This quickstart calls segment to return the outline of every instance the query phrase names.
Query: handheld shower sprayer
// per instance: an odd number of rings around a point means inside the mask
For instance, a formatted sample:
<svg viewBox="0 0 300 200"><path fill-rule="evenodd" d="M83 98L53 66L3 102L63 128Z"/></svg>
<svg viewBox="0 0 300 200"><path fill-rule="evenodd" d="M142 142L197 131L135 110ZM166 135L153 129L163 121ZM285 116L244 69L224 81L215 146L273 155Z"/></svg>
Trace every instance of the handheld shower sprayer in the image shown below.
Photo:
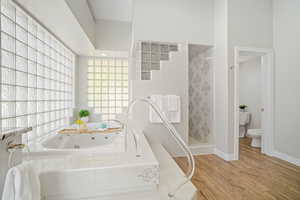
<svg viewBox="0 0 300 200"><path fill-rule="evenodd" d="M134 105L139 102L143 102L149 105L157 114L162 121L164 126L167 128L170 134L174 139L176 142L186 154L188 161L189 168L186 174L186 179L182 182L176 186L174 190L168 193L169 198L175 197L176 192L180 190L182 186L183 186L191 180L194 174L195 170L195 161L193 156L192 153L189 148L180 136L175 127L171 124L169 120L165 115L159 108L149 97L146 98L139 98L135 99L129 103L127 110L127 122L126 120L125 125L126 135L128 131L128 129L129 119L131 116Z"/></svg>

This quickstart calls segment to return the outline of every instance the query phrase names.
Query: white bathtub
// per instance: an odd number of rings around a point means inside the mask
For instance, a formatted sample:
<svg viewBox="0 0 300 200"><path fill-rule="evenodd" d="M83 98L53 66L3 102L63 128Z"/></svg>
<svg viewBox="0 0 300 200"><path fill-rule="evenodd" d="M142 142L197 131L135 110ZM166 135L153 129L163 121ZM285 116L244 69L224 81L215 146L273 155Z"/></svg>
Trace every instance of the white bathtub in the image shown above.
<svg viewBox="0 0 300 200"><path fill-rule="evenodd" d="M96 150L98 147L110 145L115 141L117 137L120 137L121 132L115 132L117 133L101 134L57 134L53 136L42 142L42 146L47 150L68 150L72 151L81 150Z"/></svg>
<svg viewBox="0 0 300 200"><path fill-rule="evenodd" d="M145 191L150 191L157 192L159 181L159 165L145 137L141 134L140 139L141 151L139 152L139 156L136 156L134 145L129 145L128 151L124 152L119 152L104 154L98 150L99 153L89 151L85 154L75 154L66 156L64 162L59 162L60 167L44 170L40 175L42 193L45 200L61 200L70 199L74 200L89 199L100 199L123 193ZM54 160L50 161L54 165ZM117 137L112 143L117 140Z"/></svg>
<svg viewBox="0 0 300 200"><path fill-rule="evenodd" d="M46 155L52 154L50 155L60 154L58 155L85 153L89 152L96 153L108 153L123 152L126 150L125 143L126 143L125 138L125 134L122 132L113 132L115 133L99 134L62 134L56 133L55 135L51 135L46 138L39 143L36 143L32 145L29 145L29 147L31 154ZM88 123L87 125L89 129L96 129L100 127L101 123ZM109 127L117 127L117 124L109 124ZM73 125L66 128L74 128L77 126Z"/></svg>
<svg viewBox="0 0 300 200"><path fill-rule="evenodd" d="M29 153L28 159L34 160L38 163L42 162L43 170L39 170L43 199L48 200L61 200L70 199L74 200L89 199L102 199L117 194L139 191L157 191L157 187L159 182L159 166L157 161L145 136L141 133L138 140L139 149L137 151L135 140L133 136L129 134L127 142L127 148L125 148L125 133L102 134L63 135L59 134L55 135L44 141L40 145L42 148L34 152Z"/></svg>

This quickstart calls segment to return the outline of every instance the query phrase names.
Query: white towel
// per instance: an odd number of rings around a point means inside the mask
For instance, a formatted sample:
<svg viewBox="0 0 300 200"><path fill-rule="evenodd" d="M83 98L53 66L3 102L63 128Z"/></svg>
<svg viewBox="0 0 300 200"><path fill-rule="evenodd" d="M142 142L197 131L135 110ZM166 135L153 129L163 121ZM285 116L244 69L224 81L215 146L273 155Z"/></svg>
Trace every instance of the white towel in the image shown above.
<svg viewBox="0 0 300 200"><path fill-rule="evenodd" d="M34 170L32 162L26 162L9 169L9 170L6 177L3 194L2 196L2 200L39 200L41 199L40 188L40 183L38 175L38 173Z"/></svg>
<svg viewBox="0 0 300 200"><path fill-rule="evenodd" d="M169 111L173 112L178 111L179 107L180 97L175 95L167 95L168 107L168 111Z"/></svg>
<svg viewBox="0 0 300 200"><path fill-rule="evenodd" d="M161 95L151 95L151 100L157 105L160 110L163 110L163 96ZM160 123L162 122L160 118L157 114L152 108L150 105L150 110L149 114L150 122L153 123Z"/></svg>

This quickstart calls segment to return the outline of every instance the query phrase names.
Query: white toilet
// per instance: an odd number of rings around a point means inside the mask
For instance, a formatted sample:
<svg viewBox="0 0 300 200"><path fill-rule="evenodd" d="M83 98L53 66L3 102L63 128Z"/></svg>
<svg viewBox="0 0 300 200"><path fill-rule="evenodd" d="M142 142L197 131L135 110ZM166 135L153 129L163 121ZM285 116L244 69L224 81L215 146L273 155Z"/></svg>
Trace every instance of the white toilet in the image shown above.
<svg viewBox="0 0 300 200"><path fill-rule="evenodd" d="M263 129L248 129L247 133L247 137L248 136L252 138L251 146L254 147L261 147L261 138L263 133Z"/></svg>

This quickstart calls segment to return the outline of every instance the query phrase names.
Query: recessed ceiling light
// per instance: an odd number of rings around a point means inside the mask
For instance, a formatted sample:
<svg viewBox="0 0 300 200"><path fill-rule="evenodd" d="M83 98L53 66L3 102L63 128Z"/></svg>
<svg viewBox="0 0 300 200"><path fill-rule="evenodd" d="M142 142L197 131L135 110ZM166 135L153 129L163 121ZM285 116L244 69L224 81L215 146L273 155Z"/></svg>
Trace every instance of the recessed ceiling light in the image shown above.
<svg viewBox="0 0 300 200"><path fill-rule="evenodd" d="M101 53L101 57L102 56L104 57L108 55L104 53Z"/></svg>

